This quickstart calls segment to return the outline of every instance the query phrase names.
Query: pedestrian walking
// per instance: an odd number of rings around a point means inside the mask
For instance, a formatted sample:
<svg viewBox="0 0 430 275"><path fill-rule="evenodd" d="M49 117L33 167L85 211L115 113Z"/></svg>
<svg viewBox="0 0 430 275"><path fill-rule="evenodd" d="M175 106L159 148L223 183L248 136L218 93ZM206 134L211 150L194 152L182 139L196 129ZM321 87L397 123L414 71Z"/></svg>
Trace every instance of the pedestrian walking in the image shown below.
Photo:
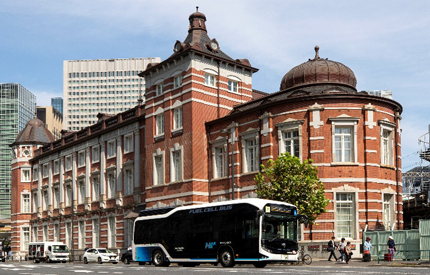
<svg viewBox="0 0 430 275"><path fill-rule="evenodd" d="M392 236L389 236L387 244L387 249L388 247L389 254L391 254L391 261L393 261L395 256L395 251L397 250L395 244L395 243Z"/></svg>
<svg viewBox="0 0 430 275"><path fill-rule="evenodd" d="M346 245L344 251L345 249L345 256L346 264L350 264L349 263L351 259L352 254L353 254L352 250L351 243L348 241Z"/></svg>
<svg viewBox="0 0 430 275"><path fill-rule="evenodd" d="M331 259L333 256L336 261L338 260L338 259L335 254L335 249L336 247L335 242L335 238L334 235L328 243L328 246L327 251L330 252L330 257L329 255L328 261L331 261Z"/></svg>
<svg viewBox="0 0 430 275"><path fill-rule="evenodd" d="M338 246L338 249L341 255L340 257L342 262L345 263L345 258L344 260L345 252L345 248L346 244L345 242L345 238L341 238L341 241Z"/></svg>
<svg viewBox="0 0 430 275"><path fill-rule="evenodd" d="M363 261L366 262L370 262L371 260L371 253L370 249L373 248L373 247L370 241L371 241L371 238L369 237L367 237L365 243L364 241L363 252Z"/></svg>

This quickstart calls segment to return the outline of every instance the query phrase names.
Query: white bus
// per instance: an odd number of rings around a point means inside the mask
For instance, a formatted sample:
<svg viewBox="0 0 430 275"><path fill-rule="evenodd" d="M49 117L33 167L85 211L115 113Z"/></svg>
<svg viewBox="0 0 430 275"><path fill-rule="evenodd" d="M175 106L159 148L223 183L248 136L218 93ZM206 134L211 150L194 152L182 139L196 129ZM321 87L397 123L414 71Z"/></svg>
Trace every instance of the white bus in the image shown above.
<svg viewBox="0 0 430 275"><path fill-rule="evenodd" d="M297 231L297 219L307 220L305 216L297 216L297 208L293 205L277 201L258 199L244 199L240 200L170 208L142 210L135 221L134 226L133 259L141 264L151 263L157 266L167 266L171 263L177 263L184 266L193 266L203 263L220 263L225 267L232 267L236 263L250 263L257 267L265 267L267 263L280 262L296 262L298 254Z"/></svg>
<svg viewBox="0 0 430 275"><path fill-rule="evenodd" d="M29 242L29 248L28 259L34 261L34 263L39 263L40 261L51 262L61 262L66 263L69 259L69 250L67 246L61 242Z"/></svg>

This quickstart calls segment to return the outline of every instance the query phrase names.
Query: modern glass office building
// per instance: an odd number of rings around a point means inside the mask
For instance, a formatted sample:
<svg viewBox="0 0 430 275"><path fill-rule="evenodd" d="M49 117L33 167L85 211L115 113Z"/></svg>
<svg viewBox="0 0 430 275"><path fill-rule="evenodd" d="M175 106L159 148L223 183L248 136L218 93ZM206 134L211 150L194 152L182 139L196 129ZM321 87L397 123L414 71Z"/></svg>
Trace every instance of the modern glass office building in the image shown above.
<svg viewBox="0 0 430 275"><path fill-rule="evenodd" d="M0 83L0 219L10 219L11 211L11 150L9 145L15 141L17 135L25 126L28 121L35 116L35 111L36 97L29 91L21 85L16 83Z"/></svg>
<svg viewBox="0 0 430 275"><path fill-rule="evenodd" d="M62 114L63 114L63 98L59 97L54 97L56 98L51 98L51 106L53 107Z"/></svg>

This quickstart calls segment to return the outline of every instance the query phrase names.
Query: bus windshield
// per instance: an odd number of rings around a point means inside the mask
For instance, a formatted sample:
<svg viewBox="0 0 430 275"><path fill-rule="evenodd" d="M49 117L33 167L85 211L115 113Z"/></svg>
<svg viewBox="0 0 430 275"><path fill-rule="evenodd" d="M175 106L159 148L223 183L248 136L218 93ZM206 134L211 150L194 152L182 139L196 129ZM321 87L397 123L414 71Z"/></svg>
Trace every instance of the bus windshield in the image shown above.
<svg viewBox="0 0 430 275"><path fill-rule="evenodd" d="M274 240L278 239L291 241L293 242L297 242L297 217L290 215L263 214L262 229L262 239L269 240Z"/></svg>
<svg viewBox="0 0 430 275"><path fill-rule="evenodd" d="M68 252L68 247L65 245L53 245L53 252L56 253L61 253Z"/></svg>

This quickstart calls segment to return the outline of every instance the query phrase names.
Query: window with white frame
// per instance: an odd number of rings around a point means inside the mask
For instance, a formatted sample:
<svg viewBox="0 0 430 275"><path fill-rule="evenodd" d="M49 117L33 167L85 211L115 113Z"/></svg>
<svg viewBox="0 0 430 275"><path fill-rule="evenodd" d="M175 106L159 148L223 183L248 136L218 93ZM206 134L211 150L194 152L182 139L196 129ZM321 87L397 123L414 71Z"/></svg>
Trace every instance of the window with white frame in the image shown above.
<svg viewBox="0 0 430 275"><path fill-rule="evenodd" d="M294 128L292 129L288 129L281 132L282 137L281 135L282 144L280 144L280 148L281 146L283 150L283 152L288 152L291 156L295 156L300 158L300 139L299 130L298 128Z"/></svg>
<svg viewBox="0 0 430 275"><path fill-rule="evenodd" d="M354 233L355 221L354 217L355 213L355 193L336 193L336 226L337 230L336 230L338 238L354 238Z"/></svg>
<svg viewBox="0 0 430 275"><path fill-rule="evenodd" d="M116 224L115 217L108 217L108 247L112 248L116 247Z"/></svg>
<svg viewBox="0 0 430 275"><path fill-rule="evenodd" d="M33 212L37 212L38 210L39 204L38 206L39 201L38 203L38 197L37 192L34 192L33 195Z"/></svg>
<svg viewBox="0 0 430 275"><path fill-rule="evenodd" d="M116 182L114 173L109 173L107 177L108 185L108 198L115 198L116 192Z"/></svg>
<svg viewBox="0 0 430 275"><path fill-rule="evenodd" d="M100 180L99 176L94 176L93 178L92 176L93 188L93 195L92 197L93 201L99 201L100 191Z"/></svg>
<svg viewBox="0 0 430 275"><path fill-rule="evenodd" d="M32 240L33 242L37 242L38 241L38 237L37 226L33 226L32 229Z"/></svg>
<svg viewBox="0 0 430 275"><path fill-rule="evenodd" d="M66 244L69 248L71 248L73 244L72 231L72 223L70 222L66 222L65 226L66 228L66 232L65 236Z"/></svg>
<svg viewBox="0 0 430 275"><path fill-rule="evenodd" d="M157 154L154 154L153 159L153 165L154 169L153 176L153 184L156 185L160 185L164 184L164 152L160 153L157 152Z"/></svg>
<svg viewBox="0 0 430 275"><path fill-rule="evenodd" d="M243 173L247 173L257 171L259 170L259 148L258 135L258 131L249 129L247 131L240 134L242 137L242 151L243 165L242 169Z"/></svg>
<svg viewBox="0 0 430 275"><path fill-rule="evenodd" d="M342 117L329 118L332 122L332 146L333 162L338 163L357 163L357 150L356 146L357 142L357 124L360 118L355 118L347 116L340 116Z"/></svg>
<svg viewBox="0 0 430 275"><path fill-rule="evenodd" d="M164 133L164 113L162 113L157 115L156 116L156 134L157 136L165 134Z"/></svg>
<svg viewBox="0 0 430 275"><path fill-rule="evenodd" d="M93 147L92 148L92 163L96 163L99 162L100 158L100 146L95 146Z"/></svg>
<svg viewBox="0 0 430 275"><path fill-rule="evenodd" d="M99 247L100 245L100 226L99 219L93 219L92 222L92 237L93 247Z"/></svg>
<svg viewBox="0 0 430 275"><path fill-rule="evenodd" d="M133 180L133 168L131 167L127 167L129 168L125 168L124 173L124 179L125 195L132 195L133 193L133 189L134 185Z"/></svg>
<svg viewBox="0 0 430 275"><path fill-rule="evenodd" d="M227 175L227 148L227 144L222 144L224 145L215 146L213 147L214 161L214 178L219 178L226 177Z"/></svg>
<svg viewBox="0 0 430 275"><path fill-rule="evenodd" d="M393 194L385 194L387 193L383 194L383 222L386 230L393 230L392 225L393 225L394 215L394 198Z"/></svg>
<svg viewBox="0 0 430 275"><path fill-rule="evenodd" d="M49 203L48 196L48 192L49 191L45 190L43 192L43 210L47 210L48 208Z"/></svg>
<svg viewBox="0 0 430 275"><path fill-rule="evenodd" d="M58 186L53 188L54 202L54 208L59 208L60 204L60 190Z"/></svg>
<svg viewBox="0 0 430 275"><path fill-rule="evenodd" d="M393 129L389 128L381 127L381 164L383 165L394 166L394 154L393 137L394 133Z"/></svg>
<svg viewBox="0 0 430 275"><path fill-rule="evenodd" d="M85 248L85 221L79 221L78 224L78 248L81 249Z"/></svg>
<svg viewBox="0 0 430 275"><path fill-rule="evenodd" d="M183 117L182 106L174 109L173 110L173 130L183 129Z"/></svg>
<svg viewBox="0 0 430 275"><path fill-rule="evenodd" d="M46 164L43 164L42 168L43 178L47 178L49 175L49 168L48 163L44 163Z"/></svg>
<svg viewBox="0 0 430 275"><path fill-rule="evenodd" d="M161 84L157 84L156 87L156 96L158 96L162 94L163 94L163 87L164 87L163 83L159 83Z"/></svg>
<svg viewBox="0 0 430 275"><path fill-rule="evenodd" d="M72 187L69 183L65 188L66 188L66 198L65 202L66 206L71 206L72 198L73 200L72 195Z"/></svg>
<svg viewBox="0 0 430 275"><path fill-rule="evenodd" d="M49 240L49 236L48 227L49 226L45 225L43 227L43 241L45 241L45 242Z"/></svg>
<svg viewBox="0 0 430 275"><path fill-rule="evenodd" d="M54 175L55 175L59 174L59 170L60 170L59 160L54 160L53 165L53 171Z"/></svg>
<svg viewBox="0 0 430 275"><path fill-rule="evenodd" d="M25 226L21 227L21 241L22 239L21 246L21 250L26 251L28 251L28 246L30 242L30 228L28 226Z"/></svg>
<svg viewBox="0 0 430 275"><path fill-rule="evenodd" d="M228 90L231 92L237 93L238 91L238 82L230 79L228 81Z"/></svg>
<svg viewBox="0 0 430 275"><path fill-rule="evenodd" d="M29 168L22 168L21 171L21 182L30 182L31 180L31 169Z"/></svg>
<svg viewBox="0 0 430 275"><path fill-rule="evenodd" d="M31 211L31 202L30 193L21 193L21 212L24 213L30 213Z"/></svg>
<svg viewBox="0 0 430 275"><path fill-rule="evenodd" d="M178 75L174 77L174 88L177 88L182 86L182 75Z"/></svg>
<svg viewBox="0 0 430 275"><path fill-rule="evenodd" d="M66 156L65 159L65 171L69 171L72 170L72 156Z"/></svg>
<svg viewBox="0 0 430 275"><path fill-rule="evenodd" d="M54 241L59 242L60 240L60 228L58 223L57 223L55 224L54 225Z"/></svg>
<svg viewBox="0 0 430 275"><path fill-rule="evenodd" d="M177 146L179 145L175 144L175 148L171 150L171 182L175 182L180 181L183 179L183 174L182 155L182 146Z"/></svg>
<svg viewBox="0 0 430 275"><path fill-rule="evenodd" d="M129 134L124 136L124 154L126 153L133 152L133 134Z"/></svg>
<svg viewBox="0 0 430 275"><path fill-rule="evenodd" d="M116 156L116 142L115 140L111 140L107 142L107 158L111 158Z"/></svg>
<svg viewBox="0 0 430 275"><path fill-rule="evenodd" d="M125 246L127 246L132 245L133 239L133 221L128 219L126 219L125 222Z"/></svg>
<svg viewBox="0 0 430 275"><path fill-rule="evenodd" d="M215 76L211 74L207 73L205 73L205 85L206 85L210 86L215 87Z"/></svg>
<svg viewBox="0 0 430 275"><path fill-rule="evenodd" d="M79 194L78 195L78 204L82 204L85 203L86 194L85 189L85 180L81 179L83 180L79 180L78 185Z"/></svg>
<svg viewBox="0 0 430 275"><path fill-rule="evenodd" d="M33 181L34 181L38 180L38 167L33 167Z"/></svg>
<svg viewBox="0 0 430 275"><path fill-rule="evenodd" d="M84 150L79 152L78 153L78 167L82 167L85 166L85 152Z"/></svg>

